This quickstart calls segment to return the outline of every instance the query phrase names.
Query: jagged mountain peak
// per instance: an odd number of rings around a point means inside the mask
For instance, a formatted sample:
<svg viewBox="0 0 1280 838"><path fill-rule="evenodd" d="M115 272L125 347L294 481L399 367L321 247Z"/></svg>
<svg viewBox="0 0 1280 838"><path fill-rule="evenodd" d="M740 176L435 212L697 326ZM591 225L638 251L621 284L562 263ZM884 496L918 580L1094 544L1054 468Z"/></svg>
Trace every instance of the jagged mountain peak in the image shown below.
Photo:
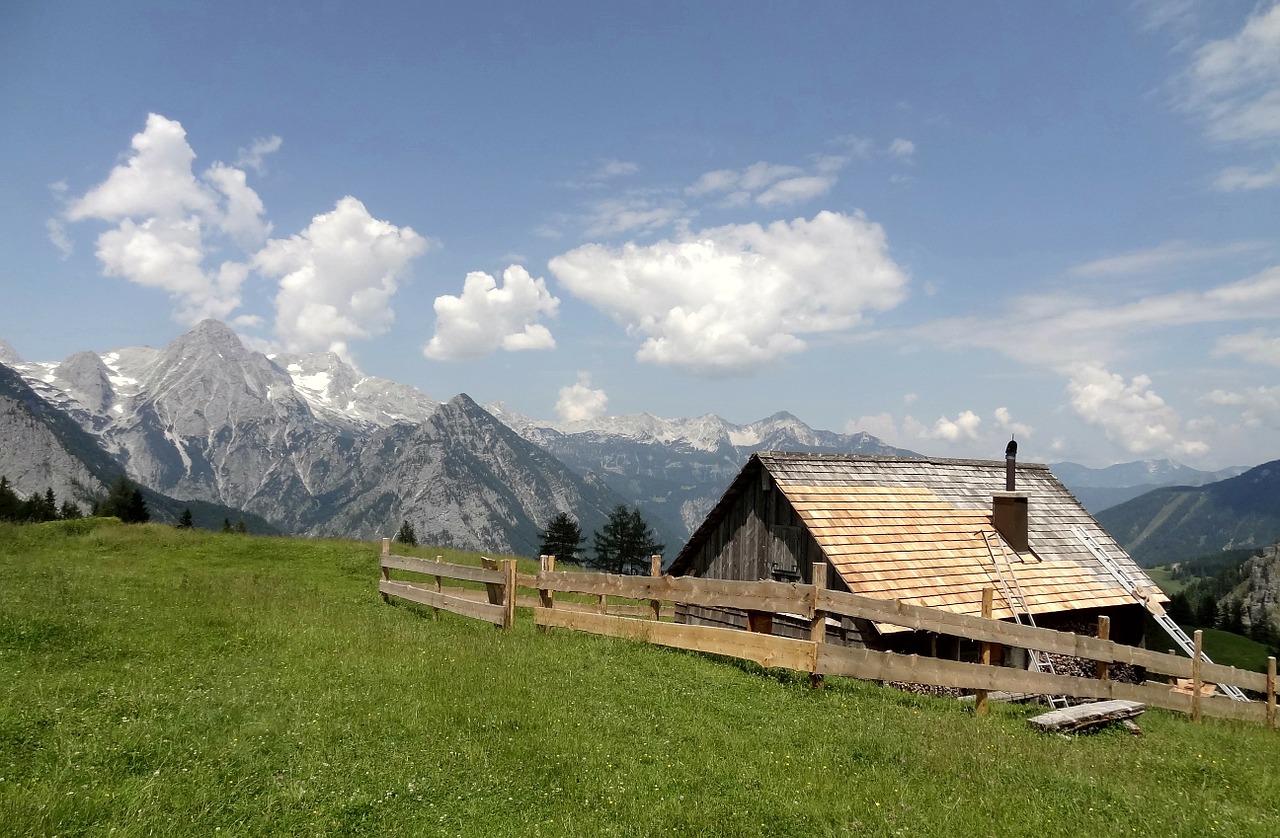
<svg viewBox="0 0 1280 838"><path fill-rule="evenodd" d="M108 411L115 401L115 391L111 381L112 373L98 354L87 351L73 353L54 369L53 375L81 405L90 411L96 413Z"/></svg>
<svg viewBox="0 0 1280 838"><path fill-rule="evenodd" d="M12 367L23 363L23 360L19 354L9 342L0 337L0 363Z"/></svg>

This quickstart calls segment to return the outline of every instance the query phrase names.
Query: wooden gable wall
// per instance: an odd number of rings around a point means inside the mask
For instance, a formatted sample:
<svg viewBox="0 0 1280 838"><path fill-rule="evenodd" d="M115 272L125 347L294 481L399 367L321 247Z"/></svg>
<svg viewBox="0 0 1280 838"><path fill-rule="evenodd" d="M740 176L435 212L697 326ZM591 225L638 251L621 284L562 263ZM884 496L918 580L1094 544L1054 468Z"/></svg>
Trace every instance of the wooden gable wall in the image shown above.
<svg viewBox="0 0 1280 838"><path fill-rule="evenodd" d="M691 575L746 581L765 579L810 582L813 561L823 561L821 550L789 502L762 467L745 476L745 485L713 530L707 534L691 564Z"/></svg>

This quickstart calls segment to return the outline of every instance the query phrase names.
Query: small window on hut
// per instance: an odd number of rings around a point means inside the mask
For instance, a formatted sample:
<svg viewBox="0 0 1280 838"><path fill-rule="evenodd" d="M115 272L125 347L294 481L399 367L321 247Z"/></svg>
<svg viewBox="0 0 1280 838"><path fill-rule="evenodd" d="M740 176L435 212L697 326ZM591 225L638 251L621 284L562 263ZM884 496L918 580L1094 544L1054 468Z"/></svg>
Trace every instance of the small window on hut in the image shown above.
<svg viewBox="0 0 1280 838"><path fill-rule="evenodd" d="M773 538L770 545L769 558L769 566L772 579L779 581L796 582L801 579L798 559L803 529L797 526L779 526L772 527Z"/></svg>

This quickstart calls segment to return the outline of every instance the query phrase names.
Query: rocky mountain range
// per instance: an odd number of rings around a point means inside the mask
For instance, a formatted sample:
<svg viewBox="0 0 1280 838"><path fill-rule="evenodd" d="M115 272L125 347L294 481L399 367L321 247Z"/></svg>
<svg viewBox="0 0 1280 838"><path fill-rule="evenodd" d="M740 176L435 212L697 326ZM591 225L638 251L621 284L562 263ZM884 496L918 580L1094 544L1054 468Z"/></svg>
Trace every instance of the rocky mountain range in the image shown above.
<svg viewBox="0 0 1280 838"><path fill-rule="evenodd" d="M23 491L100 493L105 479L77 463L93 461L101 474L120 467L141 484L174 498L248 511L284 532L366 538L392 533L407 519L423 541L498 552L536 553L539 527L560 511L572 512L589 535L617 504L641 505L660 539L676 550L752 451L769 448L884 454L902 453L865 434L847 435L814 430L787 413L737 426L712 415L692 420L665 420L643 414L563 427L535 421L495 406L486 411L463 393L443 404L406 385L363 375L336 355L270 356L247 348L228 326L210 319L161 349L133 347L100 354L80 351L61 362L24 362L7 344L0 347L6 374L28 393L26 400L81 434L70 453L65 442L46 435L30 442L15 422L0 427L5 439L22 440L43 464L38 470L17 461L0 461L0 468Z"/></svg>

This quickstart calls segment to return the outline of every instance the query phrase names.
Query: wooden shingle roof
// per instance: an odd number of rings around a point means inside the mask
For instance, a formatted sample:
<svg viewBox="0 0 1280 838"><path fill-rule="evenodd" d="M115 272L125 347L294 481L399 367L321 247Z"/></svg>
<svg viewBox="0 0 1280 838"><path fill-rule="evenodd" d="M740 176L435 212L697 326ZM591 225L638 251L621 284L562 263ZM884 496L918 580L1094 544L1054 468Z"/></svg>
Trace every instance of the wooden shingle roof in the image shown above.
<svg viewBox="0 0 1280 838"><path fill-rule="evenodd" d="M677 557L671 572L685 573L702 540L714 529L748 482L765 470L789 501L851 592L941 607L964 613L979 613L982 588L996 589L995 617L1011 617L987 544L1010 560L1033 614L1134 603L1073 530L1079 527L1138 582L1156 587L1044 464L1021 463L1016 466L1016 491L1028 495L1028 554L1014 554L991 524L992 497L1006 488L1004 461L872 457L847 455L762 452L753 456Z"/></svg>
<svg viewBox="0 0 1280 838"><path fill-rule="evenodd" d="M929 489L921 487L792 486L778 484L832 566L852 593L975 615L981 614L982 589L994 589L993 617L1012 620L1014 613L1004 593L1004 585L1016 585L1032 614L1132 604L1135 600L1113 582L1105 582L1071 562L1047 563L1031 553L1017 554L1002 540L984 511L955 509ZM884 633L897 627L879 626Z"/></svg>

